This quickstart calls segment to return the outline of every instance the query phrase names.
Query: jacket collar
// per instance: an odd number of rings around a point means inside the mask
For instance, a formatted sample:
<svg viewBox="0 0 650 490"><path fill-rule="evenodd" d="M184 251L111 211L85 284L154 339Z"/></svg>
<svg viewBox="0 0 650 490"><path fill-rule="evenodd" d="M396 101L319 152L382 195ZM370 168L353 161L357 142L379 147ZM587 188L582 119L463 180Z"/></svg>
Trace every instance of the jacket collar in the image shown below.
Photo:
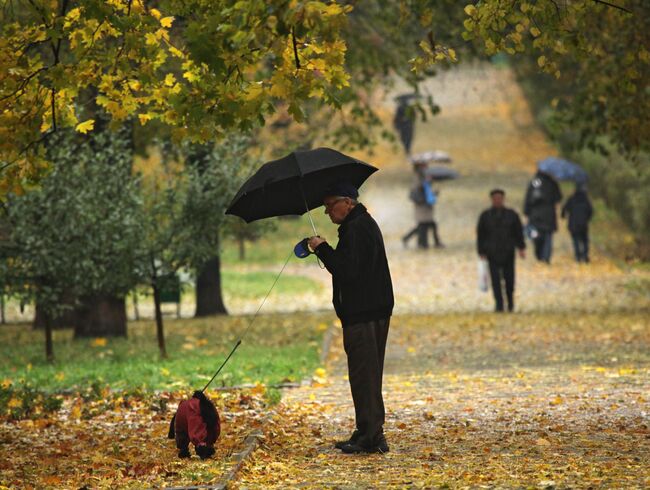
<svg viewBox="0 0 650 490"><path fill-rule="evenodd" d="M358 203L349 213L340 225L339 230L341 231L346 228L348 224L359 216L367 212L367 210L363 204Z"/></svg>

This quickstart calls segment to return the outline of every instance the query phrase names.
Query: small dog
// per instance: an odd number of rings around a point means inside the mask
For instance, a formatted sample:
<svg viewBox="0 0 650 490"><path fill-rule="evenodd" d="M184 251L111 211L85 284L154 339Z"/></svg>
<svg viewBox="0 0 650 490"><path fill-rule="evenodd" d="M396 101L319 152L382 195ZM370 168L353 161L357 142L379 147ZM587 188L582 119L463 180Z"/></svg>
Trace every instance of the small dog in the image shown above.
<svg viewBox="0 0 650 490"><path fill-rule="evenodd" d="M215 453L214 445L220 434L220 422L219 415L215 406L205 395L202 391L195 391L191 399L180 402L176 413L171 421L168 435L168 439L175 439L179 458L190 458L189 443L194 444L196 453L201 459L207 459Z"/></svg>

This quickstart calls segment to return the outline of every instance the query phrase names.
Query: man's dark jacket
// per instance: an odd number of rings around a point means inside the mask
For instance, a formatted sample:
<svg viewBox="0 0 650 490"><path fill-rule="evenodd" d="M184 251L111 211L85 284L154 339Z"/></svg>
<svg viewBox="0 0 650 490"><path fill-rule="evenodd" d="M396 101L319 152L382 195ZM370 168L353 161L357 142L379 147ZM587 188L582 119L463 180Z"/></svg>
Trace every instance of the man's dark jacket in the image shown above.
<svg viewBox="0 0 650 490"><path fill-rule="evenodd" d="M538 171L529 184L526 194L524 206L524 213L528 218L529 223L542 232L555 232L557 228L556 204L562 199L562 194L556 181L550 176L542 172Z"/></svg>
<svg viewBox="0 0 650 490"><path fill-rule="evenodd" d="M514 210L507 208L497 208L491 207L483 212L480 216L477 228L477 246L479 255L485 255L491 261L499 263L504 263L514 258L515 248L524 249L525 247L522 224L518 215Z"/></svg>
<svg viewBox="0 0 650 490"><path fill-rule="evenodd" d="M562 215L563 219L568 213L568 228L571 233L584 233L588 231L588 225L593 213L593 208L585 191L576 191L566 202L562 209Z"/></svg>
<svg viewBox="0 0 650 490"><path fill-rule="evenodd" d="M339 240L335 250L325 241L314 250L332 275L333 287L333 302L336 312L344 327L350 325L391 317L394 301L392 283L381 232L377 224L362 204L356 204L338 228Z"/></svg>

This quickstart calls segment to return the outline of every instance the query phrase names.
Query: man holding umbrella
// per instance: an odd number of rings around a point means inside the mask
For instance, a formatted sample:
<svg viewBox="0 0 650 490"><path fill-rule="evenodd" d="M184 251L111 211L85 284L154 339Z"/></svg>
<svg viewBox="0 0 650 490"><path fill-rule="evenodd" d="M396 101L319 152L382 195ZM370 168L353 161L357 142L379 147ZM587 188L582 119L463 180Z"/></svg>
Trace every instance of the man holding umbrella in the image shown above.
<svg viewBox="0 0 650 490"><path fill-rule="evenodd" d="M335 249L317 235L309 238L309 246L326 266L333 278L333 301L336 312L343 325L344 345L348 359L349 378L355 409L356 429L349 440L339 442L335 446L347 453L374 452L387 452L388 448L382 431L385 415L382 394L383 363L390 318L394 304L392 284L382 236L377 224L363 205L357 202L358 189L378 168L332 149L323 147L310 150L295 151L279 159L266 163L241 186L225 213L239 216L247 222L274 216L292 215L308 213L314 234L318 235L308 211L323 205L332 222L339 224L339 241Z"/></svg>
<svg viewBox="0 0 650 490"><path fill-rule="evenodd" d="M338 230L339 240L336 248L331 247L324 238L312 236L308 244L332 275L334 308L343 325L343 340L348 362L349 379L355 410L356 428L349 440L337 442L335 446L346 453L383 453L389 450L383 432L385 413L382 392L383 364L390 320L394 303L392 283L381 231L362 203L357 203L358 189L348 182L340 182L331 186L325 193L323 201L326 211L332 222L340 225Z"/></svg>

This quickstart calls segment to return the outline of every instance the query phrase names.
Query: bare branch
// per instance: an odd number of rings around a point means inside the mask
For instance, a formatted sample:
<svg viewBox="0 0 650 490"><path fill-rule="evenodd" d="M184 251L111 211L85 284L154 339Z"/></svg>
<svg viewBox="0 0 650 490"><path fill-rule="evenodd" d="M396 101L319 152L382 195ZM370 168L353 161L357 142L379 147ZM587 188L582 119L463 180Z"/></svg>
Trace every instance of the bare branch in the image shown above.
<svg viewBox="0 0 650 490"><path fill-rule="evenodd" d="M24 92L24 90L27 85L31 80L33 78L37 75L42 71L46 70L50 67L42 67L29 75L23 80L18 88L10 94L0 97L0 102L15 96L20 92Z"/></svg>
<svg viewBox="0 0 650 490"><path fill-rule="evenodd" d="M295 59L296 69L298 70L301 68L299 59L298 54L297 45L294 28L292 26L291 35L292 33L292 38L294 54Z"/></svg>
<svg viewBox="0 0 650 490"><path fill-rule="evenodd" d="M614 4L611 3L604 0L591 0L594 2L600 4L605 5L609 7L623 11L630 14L634 13L630 10L624 7Z"/></svg>

